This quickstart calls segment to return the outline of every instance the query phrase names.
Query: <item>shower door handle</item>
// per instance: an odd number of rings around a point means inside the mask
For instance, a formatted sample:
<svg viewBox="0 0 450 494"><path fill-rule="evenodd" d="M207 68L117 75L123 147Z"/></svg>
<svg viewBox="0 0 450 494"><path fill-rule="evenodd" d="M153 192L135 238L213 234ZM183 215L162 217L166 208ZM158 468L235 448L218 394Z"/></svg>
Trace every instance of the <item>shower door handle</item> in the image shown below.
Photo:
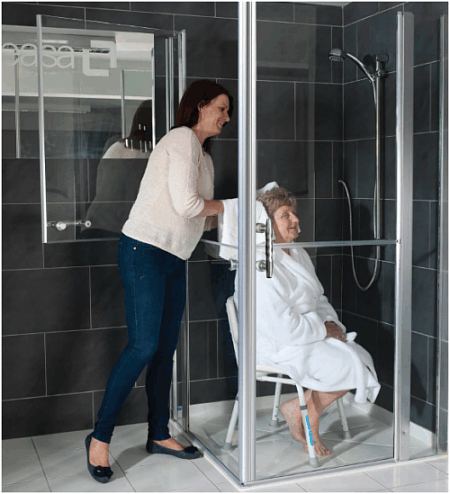
<svg viewBox="0 0 450 494"><path fill-rule="evenodd" d="M266 259L264 260L257 261L257 269L260 271L265 271L267 278L273 278L273 231L271 219L267 218L265 226L263 223L256 223L256 233L265 233L265 255Z"/></svg>
<svg viewBox="0 0 450 494"><path fill-rule="evenodd" d="M87 228L90 228L92 224L90 220L88 220L82 221L84 220L72 221L61 220L59 221L49 221L47 224L48 227L50 227L54 228L59 231L63 231L67 229L68 226L83 226Z"/></svg>

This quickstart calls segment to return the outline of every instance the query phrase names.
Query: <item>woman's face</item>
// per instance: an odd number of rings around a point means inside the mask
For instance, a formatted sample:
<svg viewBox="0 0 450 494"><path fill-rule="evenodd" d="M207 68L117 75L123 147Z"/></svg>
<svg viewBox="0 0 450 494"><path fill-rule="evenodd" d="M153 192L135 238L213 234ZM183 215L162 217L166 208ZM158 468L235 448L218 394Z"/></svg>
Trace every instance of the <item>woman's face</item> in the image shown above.
<svg viewBox="0 0 450 494"><path fill-rule="evenodd" d="M199 108L199 118L196 127L209 137L215 136L220 134L224 125L231 120L228 114L229 108L229 99L224 93L211 100L207 105L206 105Z"/></svg>
<svg viewBox="0 0 450 494"><path fill-rule="evenodd" d="M299 219L294 208L286 205L278 208L273 215L273 224L275 235L275 241L278 243L289 243L294 242L300 232L299 223Z"/></svg>

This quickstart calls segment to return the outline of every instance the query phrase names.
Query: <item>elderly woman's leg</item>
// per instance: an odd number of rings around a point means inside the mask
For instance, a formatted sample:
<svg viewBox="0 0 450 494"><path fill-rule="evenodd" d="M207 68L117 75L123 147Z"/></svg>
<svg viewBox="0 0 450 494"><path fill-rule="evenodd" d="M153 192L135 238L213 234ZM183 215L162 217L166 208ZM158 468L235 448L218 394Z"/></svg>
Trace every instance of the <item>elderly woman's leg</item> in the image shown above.
<svg viewBox="0 0 450 494"><path fill-rule="evenodd" d="M299 403L299 399L297 398L291 400L283 402L280 406L280 411L287 423L291 434L294 439L304 444L306 444L305 436L302 424L302 420Z"/></svg>
<svg viewBox="0 0 450 494"><path fill-rule="evenodd" d="M332 453L323 443L319 434L319 425L320 417L324 410L339 398L346 394L347 391L329 392L322 392L307 390L305 394L314 442L315 451L318 456L326 456ZM305 434L304 432L298 398L285 402L280 406L280 410L284 417L289 427L292 436L298 441L306 444Z"/></svg>
<svg viewBox="0 0 450 494"><path fill-rule="evenodd" d="M320 417L324 410L335 401L347 393L347 391L325 392L312 391L309 401L307 401L308 411L310 419L311 427L315 444L314 445L317 456L327 456L331 454L331 450L326 447L324 443L323 443L319 434L319 423Z"/></svg>

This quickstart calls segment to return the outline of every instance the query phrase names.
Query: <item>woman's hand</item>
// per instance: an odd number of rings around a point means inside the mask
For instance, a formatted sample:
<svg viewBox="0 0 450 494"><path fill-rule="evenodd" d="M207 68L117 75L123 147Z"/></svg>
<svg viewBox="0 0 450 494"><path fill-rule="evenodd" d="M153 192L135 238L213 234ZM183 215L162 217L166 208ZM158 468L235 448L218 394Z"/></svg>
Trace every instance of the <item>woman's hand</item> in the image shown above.
<svg viewBox="0 0 450 494"><path fill-rule="evenodd" d="M326 321L325 324L326 329L327 333L327 337L334 338L344 342L347 340L345 332L335 323L332 321Z"/></svg>
<svg viewBox="0 0 450 494"><path fill-rule="evenodd" d="M204 217L215 216L219 214L223 213L224 209L223 202L220 200L204 200L204 209L200 212L199 217Z"/></svg>

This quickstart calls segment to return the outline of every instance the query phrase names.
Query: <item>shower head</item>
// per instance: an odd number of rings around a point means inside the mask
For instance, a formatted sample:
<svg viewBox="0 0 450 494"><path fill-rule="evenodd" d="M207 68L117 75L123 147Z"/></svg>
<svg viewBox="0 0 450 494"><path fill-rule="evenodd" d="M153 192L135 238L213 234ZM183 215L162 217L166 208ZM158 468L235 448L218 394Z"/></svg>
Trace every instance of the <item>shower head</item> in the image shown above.
<svg viewBox="0 0 450 494"><path fill-rule="evenodd" d="M329 55L329 60L333 62L342 62L345 60L346 56L346 52L338 48L334 48L330 50Z"/></svg>
<svg viewBox="0 0 450 494"><path fill-rule="evenodd" d="M337 48L332 48L329 53L329 60L333 62L343 62L347 58L353 62L363 71L366 76L373 84L375 80L375 76L369 72L368 67L360 60L355 56L350 53L344 51L344 50Z"/></svg>

